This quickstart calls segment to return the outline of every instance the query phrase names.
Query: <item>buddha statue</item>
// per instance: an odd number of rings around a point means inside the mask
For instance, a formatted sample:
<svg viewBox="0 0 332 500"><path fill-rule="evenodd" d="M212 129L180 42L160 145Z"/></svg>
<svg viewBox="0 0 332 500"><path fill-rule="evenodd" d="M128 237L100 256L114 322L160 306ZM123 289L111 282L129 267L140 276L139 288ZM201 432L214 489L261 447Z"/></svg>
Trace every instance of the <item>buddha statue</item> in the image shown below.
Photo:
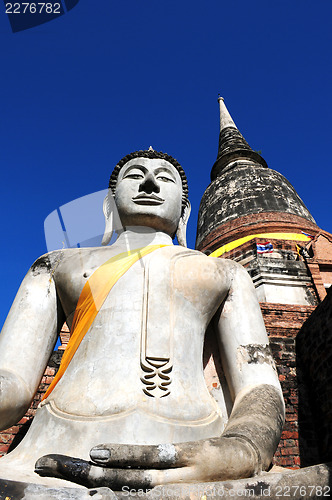
<svg viewBox="0 0 332 500"><path fill-rule="evenodd" d="M64 320L70 325L72 335L57 376L46 394L24 439L11 453L0 459L0 481L17 481L62 487L107 487L116 491L124 487L148 488L161 484L190 482L219 481L250 477L268 469L279 441L284 419L284 403L264 324L251 279L243 267L233 261L209 257L185 246L185 230L190 210L186 177L180 164L168 155L150 150L132 153L120 161L111 176L109 193L104 202L105 226L103 246L94 248L72 248L53 251L39 258L31 267L18 292L0 336L0 428L5 429L14 424L24 415L34 396ZM207 330L218 340L224 376L221 381L221 396L217 402L209 393L204 379L202 357L204 341ZM115 216L110 207L113 195L123 229L115 242L109 246ZM176 234L179 245L172 244Z"/></svg>

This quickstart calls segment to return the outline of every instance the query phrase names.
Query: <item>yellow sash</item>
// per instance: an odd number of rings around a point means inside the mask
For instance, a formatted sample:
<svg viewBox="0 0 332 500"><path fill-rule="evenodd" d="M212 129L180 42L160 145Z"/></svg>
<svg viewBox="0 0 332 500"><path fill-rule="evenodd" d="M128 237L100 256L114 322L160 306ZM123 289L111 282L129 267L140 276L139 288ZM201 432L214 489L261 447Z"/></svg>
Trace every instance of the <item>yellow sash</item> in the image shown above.
<svg viewBox="0 0 332 500"><path fill-rule="evenodd" d="M230 251L251 240L255 238L277 239L293 241L306 241L306 242L311 240L311 238L302 233L303 234L295 233L261 233L259 234L249 235L228 243L217 249L208 256L213 257L219 257L225 253Z"/></svg>
<svg viewBox="0 0 332 500"><path fill-rule="evenodd" d="M96 270L85 284L80 295L75 311L71 329L71 336L62 358L61 364L57 373L44 396L43 400L47 398L63 375L85 335L91 326L106 298L112 288L121 276L136 262L141 258L155 250L167 245L151 245L145 247L122 253L115 256L110 259L103 264Z"/></svg>

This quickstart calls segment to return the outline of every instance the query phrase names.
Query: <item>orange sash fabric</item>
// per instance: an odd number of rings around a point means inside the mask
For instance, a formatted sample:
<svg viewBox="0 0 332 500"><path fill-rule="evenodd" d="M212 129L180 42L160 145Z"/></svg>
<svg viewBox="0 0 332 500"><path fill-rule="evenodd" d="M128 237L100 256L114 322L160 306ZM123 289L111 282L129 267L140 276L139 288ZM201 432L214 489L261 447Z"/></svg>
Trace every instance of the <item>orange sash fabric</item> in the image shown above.
<svg viewBox="0 0 332 500"><path fill-rule="evenodd" d="M61 364L57 373L44 396L43 400L49 396L65 372L85 335L87 333L110 291L115 284L136 261L153 251L167 245L152 245L119 254L110 259L100 266L92 275L86 283L83 288L76 307L71 329L71 336L62 358Z"/></svg>

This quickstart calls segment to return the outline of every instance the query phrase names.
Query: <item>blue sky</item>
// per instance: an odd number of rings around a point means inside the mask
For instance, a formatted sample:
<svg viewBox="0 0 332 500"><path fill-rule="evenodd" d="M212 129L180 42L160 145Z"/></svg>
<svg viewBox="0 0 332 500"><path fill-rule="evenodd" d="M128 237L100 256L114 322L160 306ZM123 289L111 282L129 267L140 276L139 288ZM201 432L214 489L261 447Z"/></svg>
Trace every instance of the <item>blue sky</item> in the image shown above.
<svg viewBox="0 0 332 500"><path fill-rule="evenodd" d="M292 183L320 226L331 232L331 172L329 151L331 130L331 90L332 4L330 0L269 2L260 0L225 2L221 0L198 1L104 0L80 0L76 7L62 17L35 28L13 34L3 8L0 12L1 67L0 132L2 242L1 246L0 325L4 320L19 285L32 262L46 251L43 225L46 216L59 206L85 195L106 188L113 167L121 157L132 151L149 147L168 152L180 161L187 173L193 209L189 226L189 245L194 246L199 201L209 182L210 170L216 158L218 139L218 91L223 96L235 122L253 149L260 150L270 167L282 173Z"/></svg>

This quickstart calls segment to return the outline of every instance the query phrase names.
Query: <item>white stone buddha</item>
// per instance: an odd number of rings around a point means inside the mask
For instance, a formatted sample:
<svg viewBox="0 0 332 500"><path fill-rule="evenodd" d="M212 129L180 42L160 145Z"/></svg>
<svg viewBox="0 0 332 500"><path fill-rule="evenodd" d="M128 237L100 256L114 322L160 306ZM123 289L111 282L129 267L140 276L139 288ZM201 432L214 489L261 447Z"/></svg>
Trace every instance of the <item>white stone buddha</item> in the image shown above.
<svg viewBox="0 0 332 500"><path fill-rule="evenodd" d="M0 428L5 429L17 422L29 407L54 347L59 330L65 319L70 326L83 288L97 269L110 259L130 250L158 246L131 265L111 288L63 374L39 408L29 431L17 448L0 460L0 479L63 486L105 486L117 490L126 485L145 488L174 482L217 481L251 476L269 467L280 437L284 416L283 399L259 306L250 277L240 265L228 260L211 258L197 251L173 245L175 233L181 246L185 244L185 229L190 210L187 194L187 183L181 166L170 156L150 150L133 153L119 162L112 175L110 185L124 230L113 245L94 248L78 248L55 251L43 256L35 262L22 283L0 337ZM221 394L217 403L208 390L204 379L202 358L204 339L208 326L218 340L225 378L221 382ZM108 197L104 204L106 227L103 243L108 244L112 231L112 215Z"/></svg>

